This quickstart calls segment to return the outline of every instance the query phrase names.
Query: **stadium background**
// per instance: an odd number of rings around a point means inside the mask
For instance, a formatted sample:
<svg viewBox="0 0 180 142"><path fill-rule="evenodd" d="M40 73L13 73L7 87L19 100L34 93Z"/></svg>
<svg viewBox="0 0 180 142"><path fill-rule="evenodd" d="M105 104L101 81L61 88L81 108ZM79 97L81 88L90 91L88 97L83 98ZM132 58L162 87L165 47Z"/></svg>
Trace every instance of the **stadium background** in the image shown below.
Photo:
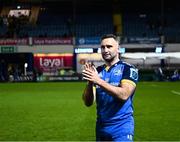
<svg viewBox="0 0 180 142"><path fill-rule="evenodd" d="M86 83L82 81L81 71L82 65L87 61L92 62L97 66L103 63L100 53L99 44L100 37L104 34L113 33L118 36L121 48L120 52L122 60L132 63L139 69L140 81L138 85L135 100L135 107L136 131L135 140L141 141L146 140L180 140L179 131L180 133L179 123L180 117L179 113L180 105L178 104L180 91L178 87L180 78L178 71L180 68L180 41L179 36L180 30L178 1L152 0L153 1L133 0L88 0L84 1L80 0L0 0L0 106L0 111L2 115L0 117L0 140L95 140L94 131L95 117L95 107L88 109L83 106L81 99L81 94Z"/></svg>

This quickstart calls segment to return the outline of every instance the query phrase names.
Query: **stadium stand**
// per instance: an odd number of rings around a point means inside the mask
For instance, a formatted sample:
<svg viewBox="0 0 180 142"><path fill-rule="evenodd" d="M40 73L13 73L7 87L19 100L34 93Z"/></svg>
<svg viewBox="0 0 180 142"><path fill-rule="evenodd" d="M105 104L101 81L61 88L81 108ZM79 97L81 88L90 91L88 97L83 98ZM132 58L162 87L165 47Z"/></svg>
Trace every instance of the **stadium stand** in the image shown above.
<svg viewBox="0 0 180 142"><path fill-rule="evenodd" d="M141 14L127 13L123 15L123 31L124 31L123 35L125 36L142 37L155 37L160 35L158 35L159 27L156 25L158 24L151 23L152 19L148 18L146 14Z"/></svg>
<svg viewBox="0 0 180 142"><path fill-rule="evenodd" d="M35 26L33 25L27 25L23 26L21 31L20 34L22 36L26 34L26 32L29 36L36 37L59 37L74 36L74 35L78 37L87 37L100 36L105 33L104 32L108 33L112 33L113 32L113 28L112 15L108 14L95 14L83 15L81 14L77 15L75 21L71 15L67 15L57 14L56 11L46 9L46 10L40 12L38 18L37 24Z"/></svg>
<svg viewBox="0 0 180 142"><path fill-rule="evenodd" d="M100 0L96 4L88 1L88 6L84 6L85 3L77 1L77 2L74 6L73 3L63 1L57 2L46 2L38 4L40 9L34 7L31 3L31 15L36 16L36 15L33 15L33 11L37 11L37 19L34 23L30 22L25 24L21 24L15 36L22 37L64 37L68 36L87 37L99 36L106 33L115 33L114 23L113 18L113 6L107 10L110 3L111 5L114 3L103 2ZM165 7L166 8L164 13L162 13L162 10L159 4L153 5L148 6L149 2L144 8L142 2L132 3L133 6L127 6L128 2L120 1L119 4L121 5L118 10L122 15L122 31L121 35L125 37L157 37L161 35L165 35L167 42L179 42L179 37L177 36L180 32L178 19L180 19L179 14L178 16L179 11L177 8ZM7 33L7 28L1 25L0 30L1 37ZM126 6L130 8L126 10ZM2 17L0 22L2 24ZM148 9L154 9L152 11ZM17 24L17 20L15 23ZM28 18L31 19L31 17Z"/></svg>
<svg viewBox="0 0 180 142"><path fill-rule="evenodd" d="M55 54L67 53L74 54L73 48L79 47L88 48L86 47L97 48L99 44L99 37L104 34L111 33L118 34L122 44L127 52L144 52L148 45L147 52L153 52L157 46L164 48L162 52L171 51L175 52L179 45L166 46L165 44L174 43L179 43L180 39L179 34L180 34L179 21L180 21L179 10L175 3L173 4L168 2L164 5L159 1L154 0L145 2L142 0L133 1L129 0L112 0L114 1L92 0L83 1L79 0L71 0L67 1L63 0L40 0L35 2L34 0L15 0L11 1L1 0L4 2L0 6L0 32L1 44L6 46L4 47L0 47L0 52L17 53L19 52L23 54L27 52L32 54L32 58L29 58L28 61L33 59L36 53L57 53ZM131 59L131 61L141 69L154 69L160 66L166 70L165 67L175 69L180 64L175 62L175 59L161 59L147 60L142 57L140 64L137 60ZM28 15L22 15L16 12L19 16L15 16L9 15L10 10L18 10L16 1L21 8L30 12ZM48 65L55 62L56 58L47 57ZM65 40L62 38L67 38L69 43ZM10 44L12 46L5 48ZM42 65L42 60L39 61ZM31 71L32 73L33 68L32 66ZM63 45L63 42L67 44ZM30 50L29 46L32 46Z"/></svg>

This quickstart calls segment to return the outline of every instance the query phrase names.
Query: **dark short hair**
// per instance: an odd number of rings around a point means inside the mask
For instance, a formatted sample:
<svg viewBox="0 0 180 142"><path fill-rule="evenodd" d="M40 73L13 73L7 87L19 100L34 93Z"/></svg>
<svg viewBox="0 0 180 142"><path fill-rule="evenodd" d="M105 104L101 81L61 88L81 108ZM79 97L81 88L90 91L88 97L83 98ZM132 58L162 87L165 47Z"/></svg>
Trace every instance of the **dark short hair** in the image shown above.
<svg viewBox="0 0 180 142"><path fill-rule="evenodd" d="M112 38L117 41L118 41L117 36L113 34L106 34L101 37L101 41L107 38Z"/></svg>

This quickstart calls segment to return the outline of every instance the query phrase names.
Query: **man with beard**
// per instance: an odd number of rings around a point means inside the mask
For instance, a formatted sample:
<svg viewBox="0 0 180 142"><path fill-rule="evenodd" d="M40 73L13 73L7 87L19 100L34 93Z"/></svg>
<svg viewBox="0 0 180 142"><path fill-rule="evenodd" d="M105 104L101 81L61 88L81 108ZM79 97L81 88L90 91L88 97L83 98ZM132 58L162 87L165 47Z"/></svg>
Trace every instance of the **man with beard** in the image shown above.
<svg viewBox="0 0 180 142"><path fill-rule="evenodd" d="M133 98L136 86L138 79L138 73L137 69L133 66L120 60L119 57L119 43L116 36L111 34L107 34L101 38L101 53L104 60L105 64L96 68L92 65L90 63L86 63L82 72L84 80L87 80L87 85L84 91L83 96L83 100L86 106L91 106L96 99L97 111L96 134L96 141L133 141L134 131L133 103ZM96 91L92 91L94 87Z"/></svg>

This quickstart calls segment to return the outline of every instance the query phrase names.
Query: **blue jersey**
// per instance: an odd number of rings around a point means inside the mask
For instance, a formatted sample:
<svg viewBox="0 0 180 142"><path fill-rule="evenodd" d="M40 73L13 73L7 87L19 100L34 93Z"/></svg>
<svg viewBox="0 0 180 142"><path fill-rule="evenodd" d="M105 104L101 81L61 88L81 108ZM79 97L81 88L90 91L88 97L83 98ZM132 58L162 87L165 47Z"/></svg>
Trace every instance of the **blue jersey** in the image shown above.
<svg viewBox="0 0 180 142"><path fill-rule="evenodd" d="M134 93L125 101L123 101L117 98L112 96L107 92L99 86L96 85L96 93L97 113L97 120L96 133L97 137L102 134L104 135L107 134L111 136L113 141L114 140L118 140L118 137L122 135L123 136L128 133L127 137L130 137L134 135L134 128L133 107L133 99ZM98 73L101 78L110 84L114 86L120 86L122 82L127 82L133 84L135 87L138 80L138 73L137 69L133 66L124 62L120 61L119 62L115 64L108 69L107 70L105 65L104 65L97 68ZM111 140L109 139L103 139L106 140Z"/></svg>

